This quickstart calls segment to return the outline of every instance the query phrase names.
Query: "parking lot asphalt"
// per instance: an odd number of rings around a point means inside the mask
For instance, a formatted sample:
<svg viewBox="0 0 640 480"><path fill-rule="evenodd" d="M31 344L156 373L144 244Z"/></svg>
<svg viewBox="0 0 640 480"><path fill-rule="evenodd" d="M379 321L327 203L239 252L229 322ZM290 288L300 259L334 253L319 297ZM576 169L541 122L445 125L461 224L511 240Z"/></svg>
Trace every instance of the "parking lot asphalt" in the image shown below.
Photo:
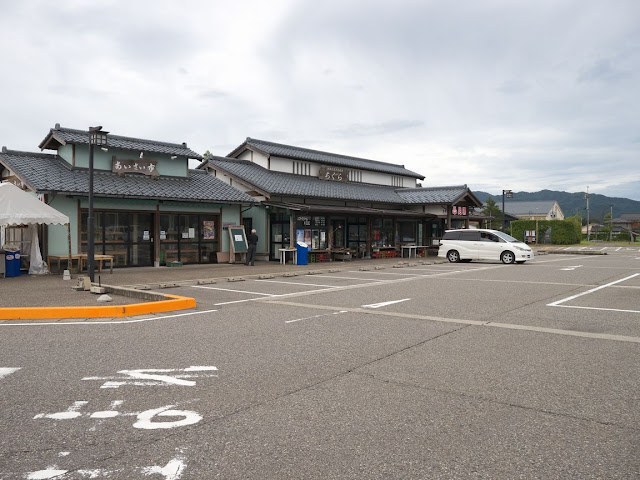
<svg viewBox="0 0 640 480"><path fill-rule="evenodd" d="M640 360L639 333L640 249L613 248L607 256L584 255L541 255L523 265L503 265L498 262L449 263L429 258L400 267L398 259L283 267L279 264L172 267L174 288L161 289L152 274L166 269L132 269L113 272L121 287L144 284L158 290L196 298L197 309L113 321L0 323L0 381L4 434L0 443L0 478L69 478L143 478L154 472L173 479L368 478L637 478L640 471L637 453L640 412L633 401L639 397L637 371ZM216 284L196 284L197 279L214 279Z"/></svg>
<svg viewBox="0 0 640 480"><path fill-rule="evenodd" d="M241 263L232 264L186 265L179 267L153 267L117 268L111 273L104 271L96 274L94 284L115 288L109 289L108 294L112 299L111 305L128 305L155 300L148 297L150 292L170 295L172 287L200 282L231 282L244 278L256 278L266 275L282 276L295 274L299 275L317 271L333 270L347 265L351 268L374 268L374 266L393 266L404 260L394 259L354 260L347 262L333 262L305 265L282 264L274 262L256 262L256 266L246 266ZM0 308L67 307L83 307L100 305L97 301L99 295L71 288L78 285L78 278L87 274L71 273L71 280L64 280L62 275L55 274L41 275L28 275L23 272L21 276L0 278ZM431 263L441 263L445 261L436 257L403 259L406 261ZM139 296L129 296L132 289L139 292Z"/></svg>
<svg viewBox="0 0 640 480"><path fill-rule="evenodd" d="M162 300L161 296L148 293L171 294L171 287L202 282L231 282L243 278L255 278L266 275L280 276L338 269L347 266L351 268L368 268L383 267L388 268L403 262L417 262L427 264L443 263L447 260L432 256L424 258L398 259L356 259L345 262L340 261L305 265L282 264L274 262L257 262L255 266L246 266L242 263L228 264L186 265L179 267L153 267L115 268L111 274L107 271L96 272L95 283L107 287L107 292L111 300L108 305L131 305ZM0 278L0 311L4 308L91 307L108 304L98 302L98 295L85 291L75 290L71 287L78 285L78 278L87 274L71 273L71 280L64 280L62 275L57 274L41 275L28 275L23 273L17 277ZM619 247L604 244L593 247L576 247L534 246L536 256L550 253L603 254L607 249L614 250ZM129 288L125 292L121 287ZM12 317L5 314L4 318ZM41 314L40 318L47 318ZM87 317L93 316L87 313Z"/></svg>

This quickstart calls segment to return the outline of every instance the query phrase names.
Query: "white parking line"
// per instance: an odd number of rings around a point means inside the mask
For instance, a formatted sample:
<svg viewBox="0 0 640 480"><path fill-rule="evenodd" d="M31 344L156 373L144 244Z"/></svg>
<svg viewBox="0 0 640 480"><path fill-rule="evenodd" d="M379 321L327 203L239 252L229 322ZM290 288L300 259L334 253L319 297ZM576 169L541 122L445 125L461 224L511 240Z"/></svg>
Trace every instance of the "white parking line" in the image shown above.
<svg viewBox="0 0 640 480"><path fill-rule="evenodd" d="M363 305L360 307L365 308L371 308L375 309L390 305L399 303L411 300L410 298L406 298L404 299L387 301L374 304Z"/></svg>
<svg viewBox="0 0 640 480"><path fill-rule="evenodd" d="M216 287L212 287L197 285L193 285L190 287L195 288L197 288L213 290L225 291L238 293L242 293L254 295L275 296L274 294L271 294L259 292L245 291L232 289L228 289Z"/></svg>
<svg viewBox="0 0 640 480"><path fill-rule="evenodd" d="M341 276L323 275L323 278L332 278L350 280L370 281L372 280L378 282L388 282L388 280L384 280L370 279L359 277L351 277Z"/></svg>
<svg viewBox="0 0 640 480"><path fill-rule="evenodd" d="M420 274L410 273L390 272L374 271L376 272L368 271L351 271L348 273L360 273L369 274L386 275L407 276L419 277L420 276L426 276Z"/></svg>
<svg viewBox="0 0 640 480"><path fill-rule="evenodd" d="M344 311L339 311L328 313L320 314L308 317L300 318L292 320L285 321L286 324L293 323L301 321L323 317L331 315L336 315L348 312L343 310Z"/></svg>
<svg viewBox="0 0 640 480"><path fill-rule="evenodd" d="M2 378L11 374L19 370L20 370L21 367L0 367L0 378Z"/></svg>
<svg viewBox="0 0 640 480"><path fill-rule="evenodd" d="M418 320L439 322L456 324L471 325L482 327L498 328L551 334L564 336L634 343L640 344L640 337L610 334L558 329L525 325L471 320L430 316L417 314L394 312L386 312L378 310L371 310L367 309L366 313L374 315L378 315ZM286 301L271 301L272 303L323 310L336 310L340 308L340 313L364 313L366 309L360 308L353 308L338 307L326 305L308 304Z"/></svg>
<svg viewBox="0 0 640 480"><path fill-rule="evenodd" d="M605 284L575 295L547 304L547 306L555 307L556 306L560 307L577 308L594 309L612 311L620 311L637 312L632 310L621 310L601 308L589 307L570 306L560 305L562 304L580 297L597 291L617 284L638 276L640 273L636 273L627 277Z"/></svg>
<svg viewBox="0 0 640 480"><path fill-rule="evenodd" d="M256 282L262 282L275 283L293 285L309 286L326 287L335 287L335 285L314 284L310 283L294 282L280 281L259 279L261 280L256 280Z"/></svg>

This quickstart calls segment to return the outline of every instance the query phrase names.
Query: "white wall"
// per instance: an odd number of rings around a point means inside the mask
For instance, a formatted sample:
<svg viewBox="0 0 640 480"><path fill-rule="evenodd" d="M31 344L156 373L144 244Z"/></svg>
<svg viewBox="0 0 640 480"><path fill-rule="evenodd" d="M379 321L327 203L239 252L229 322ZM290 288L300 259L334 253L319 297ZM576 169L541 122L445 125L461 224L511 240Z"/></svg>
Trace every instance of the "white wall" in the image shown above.
<svg viewBox="0 0 640 480"><path fill-rule="evenodd" d="M324 164L313 162L307 162L272 156L270 161L271 171L290 173L294 173L294 162L308 163L310 166L310 177L319 178L320 167ZM364 170L358 170L362 172L362 183L372 184L376 185L393 186L393 182L392 178L398 176L387 173L376 172ZM417 181L415 178L407 176L401 176L402 180L401 187L416 187ZM254 161L257 155L254 154ZM353 170L353 169L346 167L346 169Z"/></svg>

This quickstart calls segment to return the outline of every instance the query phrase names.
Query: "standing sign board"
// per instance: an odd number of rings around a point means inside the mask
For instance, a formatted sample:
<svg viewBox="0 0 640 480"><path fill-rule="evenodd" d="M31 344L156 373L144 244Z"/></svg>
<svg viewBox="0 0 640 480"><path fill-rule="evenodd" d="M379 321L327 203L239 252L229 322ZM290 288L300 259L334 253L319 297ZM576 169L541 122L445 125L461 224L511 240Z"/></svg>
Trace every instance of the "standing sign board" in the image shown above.
<svg viewBox="0 0 640 480"><path fill-rule="evenodd" d="M536 243L536 230L525 230L524 233L524 237L525 243Z"/></svg>
<svg viewBox="0 0 640 480"><path fill-rule="evenodd" d="M244 230L244 226L228 226L228 230L230 238L230 254L229 263L235 263L236 258L236 254L245 255L245 257L248 250L248 245L245 232ZM244 260L241 255L240 260Z"/></svg>

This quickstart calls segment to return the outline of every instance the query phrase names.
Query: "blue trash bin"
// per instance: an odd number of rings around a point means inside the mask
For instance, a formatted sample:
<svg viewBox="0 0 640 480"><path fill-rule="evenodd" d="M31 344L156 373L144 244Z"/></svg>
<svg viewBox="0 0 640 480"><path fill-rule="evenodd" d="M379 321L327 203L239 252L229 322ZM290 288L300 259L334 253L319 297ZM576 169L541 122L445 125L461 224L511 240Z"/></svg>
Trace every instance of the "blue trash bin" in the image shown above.
<svg viewBox="0 0 640 480"><path fill-rule="evenodd" d="M20 275L20 249L15 251L5 251L5 277L15 277Z"/></svg>
<svg viewBox="0 0 640 480"><path fill-rule="evenodd" d="M297 265L307 265L308 263L308 247L306 243L301 242L297 242L297 247L296 245L297 250L296 255L297 253Z"/></svg>

